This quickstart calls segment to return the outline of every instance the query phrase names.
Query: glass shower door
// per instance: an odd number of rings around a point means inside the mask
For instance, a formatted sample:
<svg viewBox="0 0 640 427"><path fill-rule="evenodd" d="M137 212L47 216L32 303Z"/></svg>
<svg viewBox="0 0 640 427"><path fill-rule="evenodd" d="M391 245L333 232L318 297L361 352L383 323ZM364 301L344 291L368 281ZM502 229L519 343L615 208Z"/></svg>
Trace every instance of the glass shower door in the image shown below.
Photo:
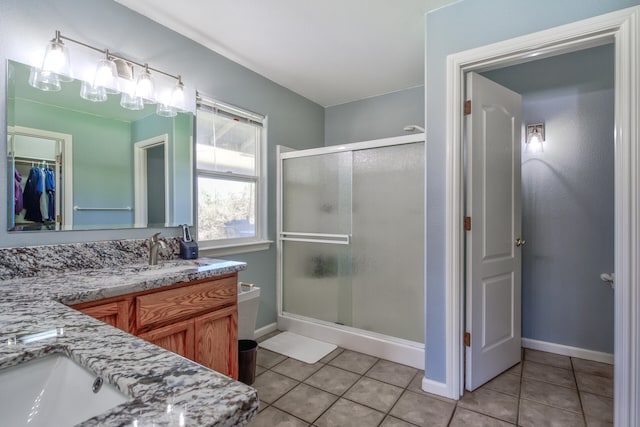
<svg viewBox="0 0 640 427"><path fill-rule="evenodd" d="M282 252L283 311L287 313L339 324L351 325L352 319L351 282L352 152L342 152L282 159L282 229L280 237Z"/></svg>

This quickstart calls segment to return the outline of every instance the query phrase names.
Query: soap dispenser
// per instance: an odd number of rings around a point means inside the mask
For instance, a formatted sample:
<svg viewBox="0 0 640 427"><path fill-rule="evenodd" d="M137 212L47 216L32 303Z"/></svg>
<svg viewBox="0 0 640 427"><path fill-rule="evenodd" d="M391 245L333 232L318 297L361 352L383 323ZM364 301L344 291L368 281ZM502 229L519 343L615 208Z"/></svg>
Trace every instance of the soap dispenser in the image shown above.
<svg viewBox="0 0 640 427"><path fill-rule="evenodd" d="M198 247L196 242L192 239L188 224L184 224L180 226L182 229L182 236L180 242L180 254L181 258L186 259L198 259Z"/></svg>

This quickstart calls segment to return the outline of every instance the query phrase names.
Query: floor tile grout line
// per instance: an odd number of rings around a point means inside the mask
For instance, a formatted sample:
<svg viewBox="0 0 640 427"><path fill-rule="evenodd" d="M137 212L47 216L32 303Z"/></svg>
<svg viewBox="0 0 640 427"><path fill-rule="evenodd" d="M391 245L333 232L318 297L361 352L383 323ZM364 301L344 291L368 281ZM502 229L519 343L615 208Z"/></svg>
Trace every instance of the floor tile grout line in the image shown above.
<svg viewBox="0 0 640 427"><path fill-rule="evenodd" d="M579 401L582 414L582 418L584 422L585 426L587 425L586 412L584 408L584 405L582 401L582 396L581 391L578 384L577 379L575 368L573 361L573 358L570 357L570 362L572 367L572 371L573 377L575 383Z"/></svg>
<svg viewBox="0 0 640 427"><path fill-rule="evenodd" d="M520 365L519 384L516 409L516 413L515 426L519 425L520 417L520 411L522 396L522 390L524 378L524 363L526 352L523 348L522 355Z"/></svg>
<svg viewBox="0 0 640 427"><path fill-rule="evenodd" d="M382 423L387 417L392 416L391 412L406 393L409 392L421 395L422 394L409 389L416 377L421 375L420 370L417 370L410 380L404 386L400 386L384 381L380 379L367 376L371 371L382 359L378 358L371 366L362 373L350 371L334 365L329 365L330 362L340 355L340 353L331 359L324 362L319 362L324 366L331 366L336 369L340 369L353 374L357 375L357 379L344 391L339 395L333 393L311 385L304 382L322 368L322 366L302 380L299 380L272 370L272 369L288 360L288 357L277 363L270 368L261 373L261 375L270 370L275 373L291 379L296 382L295 386L285 393L278 399L271 404L267 404L264 409L273 406L277 409L274 405L279 399L301 384L305 384L312 388L328 393L336 397L336 400L328 407L310 424L314 423L328 411L341 399L343 399L355 404L368 408L382 414ZM346 398L345 395L363 378L378 381L384 384L396 387L401 389L401 393L389 410L383 412L377 409L353 400ZM524 399L522 393L523 382L525 378L532 379L524 376L524 363L522 363L519 375L519 386L517 398L518 402L516 413L516 423L518 423L520 415L520 405L523 400L531 401L528 399ZM576 390L579 396L581 407L582 418L586 423L586 415L582 401L580 391L577 385L576 370L571 359L571 371L576 388L575 389L561 385L542 381L542 382L572 390ZM467 410L504 422L505 420L472 409L464 408ZM449 418L449 425L452 421L458 406L459 400L454 402L453 409ZM548 407L569 412L574 411L540 402L532 401ZM560 367L546 363L535 362L527 360L529 362L535 363L553 368L565 369ZM491 390L500 394L511 396L513 395L496 390ZM300 418L285 411L282 411L298 419ZM505 374L513 375L513 373L505 372ZM403 418L405 422L411 423ZM435 400L446 401L440 399Z"/></svg>

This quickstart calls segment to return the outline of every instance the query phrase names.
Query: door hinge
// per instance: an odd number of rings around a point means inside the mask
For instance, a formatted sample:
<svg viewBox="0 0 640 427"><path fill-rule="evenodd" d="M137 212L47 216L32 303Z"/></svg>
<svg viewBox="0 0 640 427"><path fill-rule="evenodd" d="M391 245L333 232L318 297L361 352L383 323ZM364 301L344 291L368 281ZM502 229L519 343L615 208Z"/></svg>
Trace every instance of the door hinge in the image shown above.
<svg viewBox="0 0 640 427"><path fill-rule="evenodd" d="M466 231L470 231L471 229L471 217L467 216L465 216L464 219L464 230Z"/></svg>
<svg viewBox="0 0 640 427"><path fill-rule="evenodd" d="M471 335L469 332L465 332L464 337L464 344L466 347L470 347L471 343Z"/></svg>
<svg viewBox="0 0 640 427"><path fill-rule="evenodd" d="M57 223L62 224L62 217L61 215L57 215L56 218L56 222L59 222Z"/></svg>
<svg viewBox="0 0 640 427"><path fill-rule="evenodd" d="M464 102L464 111L463 109L464 115L468 115L471 114L471 100L468 100Z"/></svg>
<svg viewBox="0 0 640 427"><path fill-rule="evenodd" d="M56 155L56 161L59 165L62 161L62 156L60 155Z"/></svg>

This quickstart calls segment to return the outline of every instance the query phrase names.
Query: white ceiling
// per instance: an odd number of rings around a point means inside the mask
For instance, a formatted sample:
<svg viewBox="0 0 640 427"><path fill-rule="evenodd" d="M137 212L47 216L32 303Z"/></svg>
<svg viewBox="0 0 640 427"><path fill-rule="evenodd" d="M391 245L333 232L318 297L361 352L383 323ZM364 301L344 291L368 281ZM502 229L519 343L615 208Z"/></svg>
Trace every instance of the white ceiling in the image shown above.
<svg viewBox="0 0 640 427"><path fill-rule="evenodd" d="M259 1L223 0L114 0L119 3L199 43L291 90L325 107L344 103L422 85L424 80L424 14L428 10L454 0L263 0Z"/></svg>

